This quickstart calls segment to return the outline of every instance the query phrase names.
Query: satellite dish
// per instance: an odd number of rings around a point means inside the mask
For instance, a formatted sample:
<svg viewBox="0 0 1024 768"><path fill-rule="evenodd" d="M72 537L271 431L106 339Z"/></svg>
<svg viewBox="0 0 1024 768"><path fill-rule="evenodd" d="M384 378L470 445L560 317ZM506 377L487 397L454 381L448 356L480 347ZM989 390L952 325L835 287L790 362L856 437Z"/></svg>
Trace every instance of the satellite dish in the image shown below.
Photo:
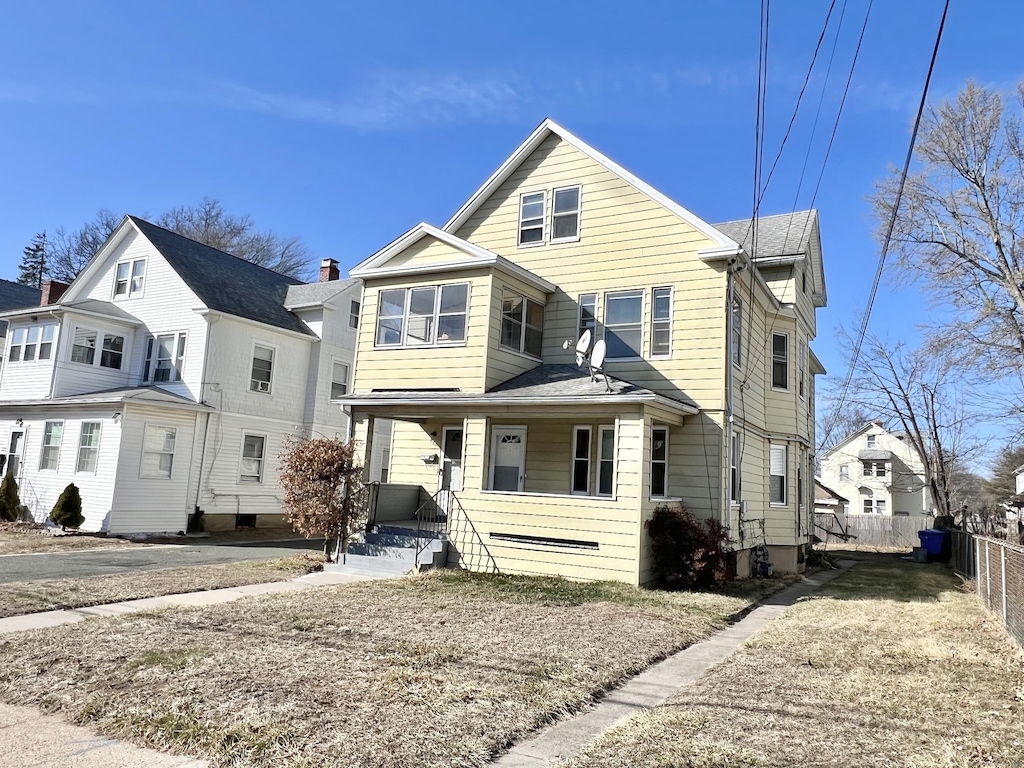
<svg viewBox="0 0 1024 768"><path fill-rule="evenodd" d="M592 331L587 328L580 337L576 345L576 361L578 366L582 366L587 358L587 353L589 352L592 338Z"/></svg>
<svg viewBox="0 0 1024 768"><path fill-rule="evenodd" d="M600 371L605 360L607 343L603 339L597 341L594 346L594 349L590 357L590 364L593 369Z"/></svg>

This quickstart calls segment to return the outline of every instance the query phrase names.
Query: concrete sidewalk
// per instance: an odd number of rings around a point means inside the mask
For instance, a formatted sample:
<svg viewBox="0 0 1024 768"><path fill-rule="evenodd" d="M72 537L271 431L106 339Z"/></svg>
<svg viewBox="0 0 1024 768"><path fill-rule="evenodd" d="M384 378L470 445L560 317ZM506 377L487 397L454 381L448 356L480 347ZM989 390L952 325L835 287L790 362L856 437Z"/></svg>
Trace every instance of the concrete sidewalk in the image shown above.
<svg viewBox="0 0 1024 768"><path fill-rule="evenodd" d="M662 704L684 686L693 683L706 672L724 661L750 637L773 620L781 616L800 599L809 595L854 565L854 561L840 561L841 570L819 572L767 598L740 621L652 666L610 693L585 712L570 719L552 724L518 744L491 764L500 768L541 768L572 757L601 734L637 712Z"/></svg>

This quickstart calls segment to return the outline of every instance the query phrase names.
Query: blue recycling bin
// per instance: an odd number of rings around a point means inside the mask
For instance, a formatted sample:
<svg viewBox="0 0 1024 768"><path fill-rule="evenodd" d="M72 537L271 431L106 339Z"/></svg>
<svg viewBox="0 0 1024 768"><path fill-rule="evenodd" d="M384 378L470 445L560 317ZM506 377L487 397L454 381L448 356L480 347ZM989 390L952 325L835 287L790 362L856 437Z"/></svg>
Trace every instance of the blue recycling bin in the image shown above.
<svg viewBox="0 0 1024 768"><path fill-rule="evenodd" d="M922 547L927 551L929 560L937 560L942 557L944 548L945 541L949 538L949 532L945 530L920 530L918 534Z"/></svg>

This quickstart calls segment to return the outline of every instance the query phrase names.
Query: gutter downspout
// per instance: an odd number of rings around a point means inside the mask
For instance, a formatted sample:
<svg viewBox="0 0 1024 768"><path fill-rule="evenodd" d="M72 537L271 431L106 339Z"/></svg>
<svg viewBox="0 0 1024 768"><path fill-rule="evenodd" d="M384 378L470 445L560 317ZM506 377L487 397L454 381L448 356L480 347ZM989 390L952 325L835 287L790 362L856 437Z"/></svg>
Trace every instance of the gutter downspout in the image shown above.
<svg viewBox="0 0 1024 768"><path fill-rule="evenodd" d="M208 441L208 434L212 413L207 410L205 420L202 444L200 452L200 460L197 478L196 493L193 507L193 511L199 508ZM207 317L206 341L204 352L204 360L201 378L201 385L200 402L206 404L205 390L208 383L207 378L209 360L210 342L212 325L220 318L211 319Z"/></svg>
<svg viewBox="0 0 1024 768"><path fill-rule="evenodd" d="M732 343L733 345L735 288L736 284L735 274L746 268L747 263L742 254L728 260L726 267L727 280L726 303L725 386L726 439L726 481L723 488L722 498L723 502L723 518L728 529L732 530L732 500L731 495L733 463L739 459L734 453L733 429L735 420L734 405L734 390L735 382ZM738 515L736 523L738 534L742 542L741 522ZM741 476L741 468L737 466L738 481ZM742 509L742 500L737 497L737 501Z"/></svg>

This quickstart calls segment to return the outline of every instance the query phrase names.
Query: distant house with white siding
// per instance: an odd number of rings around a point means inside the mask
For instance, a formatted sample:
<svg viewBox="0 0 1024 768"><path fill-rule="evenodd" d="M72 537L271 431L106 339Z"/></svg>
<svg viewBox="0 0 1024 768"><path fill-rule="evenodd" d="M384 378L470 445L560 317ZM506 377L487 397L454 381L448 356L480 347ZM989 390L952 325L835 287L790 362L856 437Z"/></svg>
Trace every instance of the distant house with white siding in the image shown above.
<svg viewBox="0 0 1024 768"><path fill-rule="evenodd" d="M337 401L350 409L368 456L373 456L377 420L393 422L388 484L410 490L404 496L380 486L375 519L410 522L433 503L445 509L449 564L463 567L645 584L654 579L647 522L661 505L679 505L725 526L736 545L739 575L748 575L766 550L777 571L800 571L813 524L814 376L825 371L810 350L817 310L827 302L817 214L807 211L722 224L710 225L550 120L545 120L441 228L420 223L351 270L365 282L353 392ZM577 343L595 360L603 347L606 379L576 364Z"/></svg>
<svg viewBox="0 0 1024 768"><path fill-rule="evenodd" d="M276 467L284 439L291 434L348 435L347 415L329 402L349 391L361 286L357 279L339 280L336 262L324 260L319 283L306 284L188 239L135 217L127 216L71 285L45 284L40 306L0 314L10 325L0 373L0 444L6 469L16 474L22 502L37 521L45 521L64 486L73 481L81 490L86 530L117 533L182 531L200 510L206 530L280 522L281 508Z"/></svg>

